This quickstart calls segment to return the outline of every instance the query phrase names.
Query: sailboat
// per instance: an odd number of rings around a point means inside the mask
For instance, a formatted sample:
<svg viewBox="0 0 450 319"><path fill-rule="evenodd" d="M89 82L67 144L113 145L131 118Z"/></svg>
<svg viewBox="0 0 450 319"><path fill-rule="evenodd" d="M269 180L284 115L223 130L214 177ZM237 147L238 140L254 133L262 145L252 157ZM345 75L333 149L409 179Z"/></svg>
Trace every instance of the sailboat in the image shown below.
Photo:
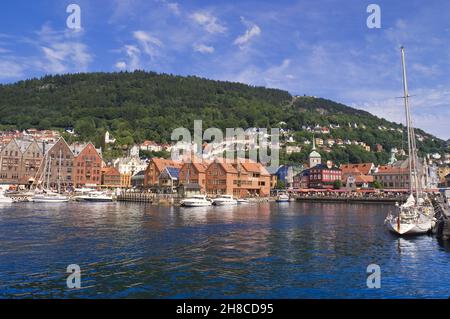
<svg viewBox="0 0 450 319"><path fill-rule="evenodd" d="M46 167L44 167L44 171L46 171L46 175L47 181L46 187L40 193L36 192L32 198L32 202L45 203L61 203L70 201L68 197L61 194L61 173L62 152L60 149L60 154L58 172L58 192L53 192L50 188L51 161L51 157L49 155L46 163Z"/></svg>
<svg viewBox="0 0 450 319"><path fill-rule="evenodd" d="M412 124L409 106L409 98L406 74L405 53L403 46L401 52L403 76L404 102L406 118L408 140L409 192L409 196L406 202L401 205L396 205L396 213L390 212L386 218L385 223L390 231L399 235L425 234L431 231L435 224L434 209L426 194L422 189L417 165L418 161L416 145L416 138Z"/></svg>

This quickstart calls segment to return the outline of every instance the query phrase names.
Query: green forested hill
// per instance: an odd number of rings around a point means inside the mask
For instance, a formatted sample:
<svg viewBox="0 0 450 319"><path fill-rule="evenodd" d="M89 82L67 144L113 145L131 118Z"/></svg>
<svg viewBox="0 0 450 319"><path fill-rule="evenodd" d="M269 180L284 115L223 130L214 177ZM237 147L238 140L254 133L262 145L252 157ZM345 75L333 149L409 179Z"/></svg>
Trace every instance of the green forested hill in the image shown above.
<svg viewBox="0 0 450 319"><path fill-rule="evenodd" d="M297 131L295 135L297 141L312 137L301 128L305 125L339 125L340 129L334 129L330 132L331 137L363 141L374 147L376 143L381 143L386 151L395 146L402 147L402 134L394 131L377 129L379 125L391 128L401 128L401 126L376 117L364 111L354 109L325 99L309 97L293 97L286 91L256 87L235 83L209 80L196 77L186 77L138 71L131 73L95 73L47 76L40 79L34 79L0 86L0 129L16 128L21 129L33 127L42 129L74 127L80 139L92 139L99 145L105 131L109 130L122 146L148 139L164 142L169 141L172 129L181 126L193 129L194 119L203 119L203 128L212 127L226 128L231 127L274 127L284 120L287 128ZM370 154L355 148L355 150L337 150L324 156L346 160L376 160L386 159L387 154ZM418 132L426 137L419 145L423 152L443 152L446 143L423 132ZM349 128L349 123L365 124L365 128ZM299 160L294 156L304 156L298 154L285 160Z"/></svg>

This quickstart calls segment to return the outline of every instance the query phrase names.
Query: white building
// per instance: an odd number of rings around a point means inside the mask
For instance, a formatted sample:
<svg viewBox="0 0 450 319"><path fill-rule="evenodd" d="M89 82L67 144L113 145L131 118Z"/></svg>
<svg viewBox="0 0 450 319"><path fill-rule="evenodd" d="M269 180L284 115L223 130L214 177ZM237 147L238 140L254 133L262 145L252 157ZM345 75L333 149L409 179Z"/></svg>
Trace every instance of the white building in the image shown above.
<svg viewBox="0 0 450 319"><path fill-rule="evenodd" d="M114 167L116 167L120 173L121 174L128 175L132 176L140 171L144 170L146 169L148 165L146 161L142 160L138 157L128 157L124 158L117 158L113 163Z"/></svg>
<svg viewBox="0 0 450 319"><path fill-rule="evenodd" d="M108 130L105 134L105 144L112 144L116 142L116 138L115 140L110 134Z"/></svg>

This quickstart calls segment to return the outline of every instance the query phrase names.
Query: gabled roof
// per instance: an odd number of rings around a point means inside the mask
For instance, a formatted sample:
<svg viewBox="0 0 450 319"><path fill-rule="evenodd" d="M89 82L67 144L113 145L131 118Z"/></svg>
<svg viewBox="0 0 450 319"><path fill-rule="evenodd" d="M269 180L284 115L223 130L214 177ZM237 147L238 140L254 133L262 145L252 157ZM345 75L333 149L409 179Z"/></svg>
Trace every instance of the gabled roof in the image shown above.
<svg viewBox="0 0 450 319"><path fill-rule="evenodd" d="M358 170L360 172L365 175L368 175L373 167L374 167L374 164L372 163L363 163L359 164L342 164L340 167L340 168L343 172L343 173L351 170L354 169Z"/></svg>
<svg viewBox="0 0 450 319"><path fill-rule="evenodd" d="M143 170L138 172L134 175L132 176L134 177L141 176L145 176L145 171Z"/></svg>
<svg viewBox="0 0 450 319"><path fill-rule="evenodd" d="M269 172L267 170L261 163L247 162L240 163L244 169L249 172L258 173L261 175L266 176L270 176Z"/></svg>
<svg viewBox="0 0 450 319"><path fill-rule="evenodd" d="M74 155L74 156L78 156L80 154L90 145L94 148L100 157L102 152L101 148L99 149L95 148L95 147L92 142L87 142L89 143L75 143L70 145L71 150Z"/></svg>
<svg viewBox="0 0 450 319"><path fill-rule="evenodd" d="M232 164L223 162L218 162L218 163L223 169L226 173L233 173L237 174L238 172L237 170Z"/></svg>
<svg viewBox="0 0 450 319"><path fill-rule="evenodd" d="M319 164L317 164L317 165L311 168L312 169L319 169L334 170L340 170L340 169L334 166L330 168L325 164L323 163Z"/></svg>
<svg viewBox="0 0 450 319"><path fill-rule="evenodd" d="M104 175L120 175L120 172L114 167L105 167L107 168L103 168L102 171Z"/></svg>
<svg viewBox="0 0 450 319"><path fill-rule="evenodd" d="M170 166L178 168L181 168L182 164L181 162L175 161L169 159L157 158L152 158L149 163L153 162L158 170L161 172L163 171L165 167Z"/></svg>

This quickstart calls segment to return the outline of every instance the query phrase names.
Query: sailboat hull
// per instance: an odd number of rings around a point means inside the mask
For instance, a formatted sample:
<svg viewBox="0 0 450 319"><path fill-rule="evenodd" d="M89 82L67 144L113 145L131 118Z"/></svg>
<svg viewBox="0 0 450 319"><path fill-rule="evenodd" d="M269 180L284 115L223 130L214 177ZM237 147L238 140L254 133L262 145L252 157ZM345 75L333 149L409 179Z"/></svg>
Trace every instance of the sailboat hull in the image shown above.
<svg viewBox="0 0 450 319"><path fill-rule="evenodd" d="M69 198L65 196L36 196L32 198L32 201L38 203L64 203L69 201Z"/></svg>
<svg viewBox="0 0 450 319"><path fill-rule="evenodd" d="M425 234L431 231L433 226L433 224L432 220L427 220L420 222L411 224L409 223L402 223L398 224L397 219L397 218L392 219L394 220L388 221L387 222L387 227L389 231L398 235L416 235Z"/></svg>

